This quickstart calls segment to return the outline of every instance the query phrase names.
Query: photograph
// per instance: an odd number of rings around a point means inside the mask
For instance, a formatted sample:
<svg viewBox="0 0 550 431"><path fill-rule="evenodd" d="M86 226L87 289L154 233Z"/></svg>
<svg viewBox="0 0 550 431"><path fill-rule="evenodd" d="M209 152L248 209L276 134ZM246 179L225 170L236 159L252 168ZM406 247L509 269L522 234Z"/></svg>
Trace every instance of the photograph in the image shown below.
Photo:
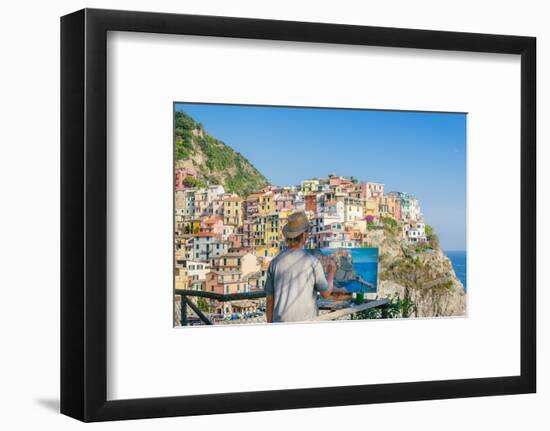
<svg viewBox="0 0 550 431"><path fill-rule="evenodd" d="M467 162L467 113L455 112L435 112L174 102L174 326L292 323L373 319L467 317L467 228L466 224Z"/></svg>

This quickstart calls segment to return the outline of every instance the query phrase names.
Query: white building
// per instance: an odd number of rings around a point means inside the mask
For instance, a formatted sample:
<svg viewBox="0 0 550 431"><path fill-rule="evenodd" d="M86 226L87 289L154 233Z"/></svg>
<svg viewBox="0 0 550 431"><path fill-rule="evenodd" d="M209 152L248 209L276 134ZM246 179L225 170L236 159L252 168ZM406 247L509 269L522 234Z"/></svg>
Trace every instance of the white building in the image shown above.
<svg viewBox="0 0 550 431"><path fill-rule="evenodd" d="M366 194L365 198L367 199L372 198L376 198L384 195L384 184L379 183L367 182L366 183L362 183L364 188L366 192Z"/></svg>
<svg viewBox="0 0 550 431"><path fill-rule="evenodd" d="M360 241L355 240L351 238L349 233L345 231L345 224L337 222L339 223L332 223L321 236L321 248L356 248L361 247Z"/></svg>
<svg viewBox="0 0 550 431"><path fill-rule="evenodd" d="M213 215L223 215L223 206L224 188L220 185L214 185L206 188L189 188L176 192L176 209L180 210L181 214L185 219L190 220Z"/></svg>
<svg viewBox="0 0 550 431"><path fill-rule="evenodd" d="M410 220L416 221L420 221L420 223L423 219L419 202L416 198L411 197L410 199L409 210Z"/></svg>
<svg viewBox="0 0 550 431"><path fill-rule="evenodd" d="M189 287L194 290L203 290L207 272L210 271L210 267L207 263L198 261L186 261L185 266L190 282Z"/></svg>
<svg viewBox="0 0 550 431"><path fill-rule="evenodd" d="M345 220L346 222L350 222L363 219L364 215L363 206L358 203L352 202L345 204Z"/></svg>
<svg viewBox="0 0 550 431"><path fill-rule="evenodd" d="M222 237L224 241L227 241L232 234L235 233L235 226L231 225L225 225L224 223Z"/></svg>
<svg viewBox="0 0 550 431"><path fill-rule="evenodd" d="M305 209L305 202L304 193L300 191L301 192L297 192L295 196L295 210L298 211L304 211Z"/></svg>
<svg viewBox="0 0 550 431"><path fill-rule="evenodd" d="M318 213L323 216L335 219L338 221L343 223L345 220L345 203L341 200L326 201Z"/></svg>
<svg viewBox="0 0 550 431"><path fill-rule="evenodd" d="M422 241L426 241L425 224L421 222L414 223L405 223L403 226L403 238L408 242L413 243Z"/></svg>
<svg viewBox="0 0 550 431"><path fill-rule="evenodd" d="M209 233L200 232L195 236L193 238L193 242L190 259L197 261L207 262L214 257L218 257L227 253L229 245L220 235Z"/></svg>
<svg viewBox="0 0 550 431"><path fill-rule="evenodd" d="M331 229L331 224L342 224L342 220L337 217L332 217L325 214L319 214L310 220L311 224L310 235L309 235L307 247L312 248L317 248L322 247L322 243L327 234Z"/></svg>

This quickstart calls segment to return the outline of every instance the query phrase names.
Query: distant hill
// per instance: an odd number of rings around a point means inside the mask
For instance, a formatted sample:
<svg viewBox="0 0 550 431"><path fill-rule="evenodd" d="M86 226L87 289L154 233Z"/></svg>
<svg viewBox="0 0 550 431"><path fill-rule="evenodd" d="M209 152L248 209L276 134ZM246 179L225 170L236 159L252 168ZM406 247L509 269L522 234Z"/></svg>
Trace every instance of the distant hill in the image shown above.
<svg viewBox="0 0 550 431"><path fill-rule="evenodd" d="M175 167L194 167L198 173L198 185L215 184L222 184L227 192L236 193L243 198L269 184L268 180L241 154L206 132L202 124L198 123L190 116L183 112L175 111Z"/></svg>

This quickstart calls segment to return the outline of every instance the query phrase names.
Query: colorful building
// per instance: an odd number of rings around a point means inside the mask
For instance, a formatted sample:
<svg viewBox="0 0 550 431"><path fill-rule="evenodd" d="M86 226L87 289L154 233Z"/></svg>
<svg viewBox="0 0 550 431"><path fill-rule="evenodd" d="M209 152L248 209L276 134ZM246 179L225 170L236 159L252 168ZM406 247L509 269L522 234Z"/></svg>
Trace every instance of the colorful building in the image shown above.
<svg viewBox="0 0 550 431"><path fill-rule="evenodd" d="M403 239L410 243L422 242L427 240L425 232L425 224L421 222L414 222L410 223L404 223L402 229Z"/></svg>
<svg viewBox="0 0 550 431"><path fill-rule="evenodd" d="M315 193L309 193L304 196L305 204L305 211L310 211L314 213L317 213L317 194Z"/></svg>
<svg viewBox="0 0 550 431"><path fill-rule="evenodd" d="M274 197L273 192L269 191L259 195L258 210L258 215L263 215L270 214L275 212Z"/></svg>
<svg viewBox="0 0 550 431"><path fill-rule="evenodd" d="M280 193L275 195L274 202L274 208L275 212L286 212L293 211L295 207L295 194L287 193Z"/></svg>
<svg viewBox="0 0 550 431"><path fill-rule="evenodd" d="M281 230L279 214L275 213L272 214L260 215L256 217L254 226L255 248L256 256L261 257L271 257L276 255L280 252Z"/></svg>
<svg viewBox="0 0 550 431"><path fill-rule="evenodd" d="M397 197L385 195L378 198L378 205L379 213L380 217L388 217L393 219L397 221L401 221L401 208L400 201Z"/></svg>
<svg viewBox="0 0 550 431"><path fill-rule="evenodd" d="M221 216L211 216L210 217L206 217L200 220L199 219L199 224L198 233L211 233L217 235L222 235L224 232L224 224Z"/></svg>
<svg viewBox="0 0 550 431"><path fill-rule="evenodd" d="M241 198L235 195L223 198L223 206L224 204L223 215L225 224L237 226L242 226L244 218L244 210L243 205L244 199Z"/></svg>
<svg viewBox="0 0 550 431"><path fill-rule="evenodd" d="M192 237L192 249L191 253L192 259L204 262L207 262L214 257L228 253L228 243L223 240L222 236L210 233L206 233L198 233Z"/></svg>
<svg viewBox="0 0 550 431"><path fill-rule="evenodd" d="M358 220L364 219L364 208L359 201L354 199L349 201L345 203L344 208L344 220L347 222L352 222Z"/></svg>
<svg viewBox="0 0 550 431"><path fill-rule="evenodd" d="M378 198L370 198L365 201L365 205L364 212L365 217L371 216L377 220L380 216L378 201Z"/></svg>
<svg viewBox="0 0 550 431"><path fill-rule="evenodd" d="M174 177L175 183L175 191L182 191L185 187L185 180L189 177L197 178L197 172L194 168L188 167L190 168L176 168Z"/></svg>
<svg viewBox="0 0 550 431"><path fill-rule="evenodd" d="M384 195L384 184L378 183L369 182L365 182L363 186L366 194L366 199L373 198L377 198Z"/></svg>
<svg viewBox="0 0 550 431"><path fill-rule="evenodd" d="M230 271L238 271L245 276L251 274L260 270L260 264L257 257L252 253L245 251L230 253L220 256L212 258L212 269L225 272Z"/></svg>
<svg viewBox="0 0 550 431"><path fill-rule="evenodd" d="M309 179L311 180L306 180L302 181L301 186L301 191L305 194L314 192L318 192L317 191L319 187L319 181L315 179Z"/></svg>

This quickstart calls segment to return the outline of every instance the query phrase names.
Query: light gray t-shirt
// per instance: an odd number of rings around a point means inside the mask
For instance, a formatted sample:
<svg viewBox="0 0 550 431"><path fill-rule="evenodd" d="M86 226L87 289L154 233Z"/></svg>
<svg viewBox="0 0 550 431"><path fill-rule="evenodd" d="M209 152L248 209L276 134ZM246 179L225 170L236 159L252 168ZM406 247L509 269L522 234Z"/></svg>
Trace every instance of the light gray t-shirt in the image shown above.
<svg viewBox="0 0 550 431"><path fill-rule="evenodd" d="M274 295L273 322L288 322L307 321L312 319L318 315L317 298L317 292L327 291L329 287L320 261L315 257L301 249L288 249L280 254L271 261L268 269L265 286L266 295Z"/></svg>

